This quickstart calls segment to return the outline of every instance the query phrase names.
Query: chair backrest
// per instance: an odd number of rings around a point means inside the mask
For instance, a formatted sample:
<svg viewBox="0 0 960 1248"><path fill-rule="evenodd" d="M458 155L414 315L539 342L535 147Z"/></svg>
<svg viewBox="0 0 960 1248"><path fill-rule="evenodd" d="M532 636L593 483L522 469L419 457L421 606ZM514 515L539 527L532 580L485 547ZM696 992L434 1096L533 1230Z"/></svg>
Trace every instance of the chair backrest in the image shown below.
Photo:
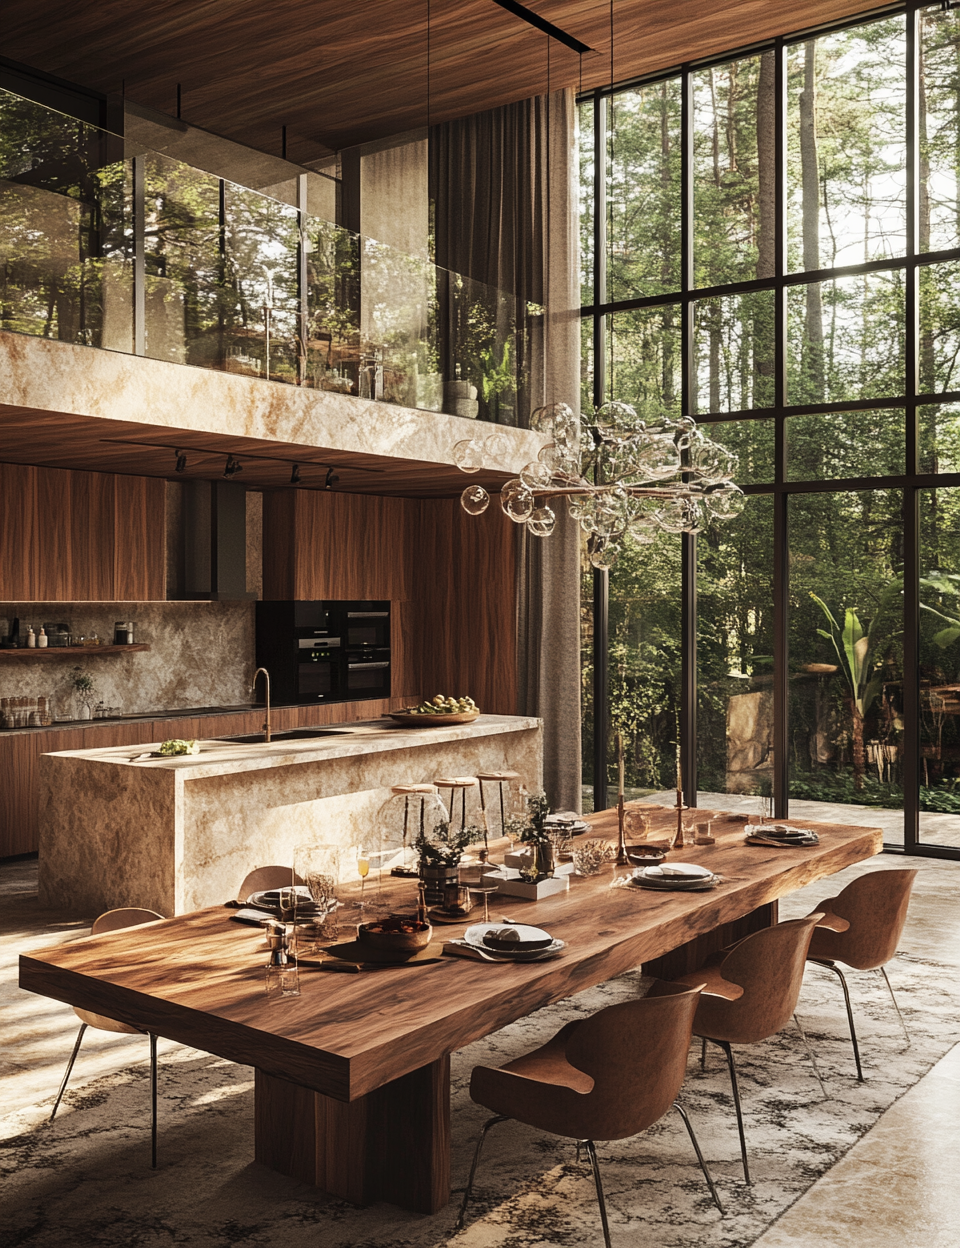
<svg viewBox="0 0 960 1248"><path fill-rule="evenodd" d="M866 970L882 966L895 955L906 919L911 892L918 872L914 869L876 870L857 877L836 897L824 903L833 913L849 922L850 928L842 933L823 928L816 929L811 945L811 956L841 961L857 969Z"/></svg>
<svg viewBox="0 0 960 1248"><path fill-rule="evenodd" d="M657 980L645 997L605 1008L577 1025L566 1044L565 1055L569 1062L594 1080L593 1090L584 1094L571 1094L565 1099L575 1103L574 1116L578 1121L569 1123L569 1132L583 1138L606 1140L626 1138L645 1129L665 1114L677 1096L684 1079L691 1036L700 988Z"/></svg>
<svg viewBox="0 0 960 1248"><path fill-rule="evenodd" d="M257 868L248 873L240 887L237 894L237 900L243 902L248 900L254 893L294 885L302 884L303 880L288 866L271 865Z"/></svg>
<svg viewBox="0 0 960 1248"><path fill-rule="evenodd" d="M91 934L100 934L132 927L164 918L164 916L152 910L140 908L118 908L104 913L97 917L92 924Z"/></svg>
<svg viewBox="0 0 960 1248"><path fill-rule="evenodd" d="M744 993L734 1001L707 993L702 997L696 1024L696 1031L716 1039L739 1043L754 1043L775 1034L789 1022L794 1011L802 984L807 954L816 923L823 915L818 913L760 930L740 941L719 966L723 979L742 988Z"/></svg>

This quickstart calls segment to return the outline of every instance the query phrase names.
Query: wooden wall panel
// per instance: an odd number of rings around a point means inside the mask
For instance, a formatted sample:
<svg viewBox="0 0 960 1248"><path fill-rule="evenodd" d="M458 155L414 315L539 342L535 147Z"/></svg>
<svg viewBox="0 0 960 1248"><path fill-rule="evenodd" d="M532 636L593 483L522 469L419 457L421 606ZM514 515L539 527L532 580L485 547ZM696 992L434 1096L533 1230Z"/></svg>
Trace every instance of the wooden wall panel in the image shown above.
<svg viewBox="0 0 960 1248"><path fill-rule="evenodd" d="M83 601L156 600L165 598L165 484L159 479L0 464L0 599L11 601Z"/></svg>
<svg viewBox="0 0 960 1248"><path fill-rule="evenodd" d="M420 553L417 565L414 604L421 688L424 693L469 694L486 712L515 715L517 702L516 567L516 526L495 506L479 517L467 516L457 500L421 500L421 519L412 540Z"/></svg>
<svg viewBox="0 0 960 1248"><path fill-rule="evenodd" d="M470 693L483 709L497 713L516 713L516 528L494 505L481 517L466 516L457 499L421 500L345 494L285 492L264 497L264 597L279 599L391 599L393 611L394 692L404 703L437 693Z"/></svg>

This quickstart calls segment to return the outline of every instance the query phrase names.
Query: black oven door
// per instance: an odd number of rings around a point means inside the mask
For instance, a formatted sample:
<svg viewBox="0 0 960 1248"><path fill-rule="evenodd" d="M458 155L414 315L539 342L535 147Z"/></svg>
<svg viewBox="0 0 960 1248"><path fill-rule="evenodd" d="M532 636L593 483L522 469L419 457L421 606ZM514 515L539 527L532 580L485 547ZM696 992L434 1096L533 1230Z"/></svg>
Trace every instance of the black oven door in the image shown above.
<svg viewBox="0 0 960 1248"><path fill-rule="evenodd" d="M341 697L338 677L341 653L338 639L317 640L302 638L299 640L298 687L299 699L305 702L315 700L334 701Z"/></svg>
<svg viewBox="0 0 960 1248"><path fill-rule="evenodd" d="M346 614L345 627L345 644L349 647L361 647L388 648L390 643L389 628L389 610L348 610Z"/></svg>
<svg viewBox="0 0 960 1248"><path fill-rule="evenodd" d="M389 653L381 656L374 653L356 652L347 654L344 668L346 689L343 694L350 698L361 699L390 697L390 664Z"/></svg>

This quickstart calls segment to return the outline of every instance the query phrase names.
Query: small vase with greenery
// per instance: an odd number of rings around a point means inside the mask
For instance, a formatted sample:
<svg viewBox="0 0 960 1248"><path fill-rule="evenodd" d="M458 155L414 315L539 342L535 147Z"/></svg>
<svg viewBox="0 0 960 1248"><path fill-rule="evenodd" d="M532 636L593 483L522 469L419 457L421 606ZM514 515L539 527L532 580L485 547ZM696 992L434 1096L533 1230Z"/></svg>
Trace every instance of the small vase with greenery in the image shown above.
<svg viewBox="0 0 960 1248"><path fill-rule="evenodd" d="M79 718L90 718L91 711L90 709L95 697L94 682L92 678L76 666L71 682L80 710Z"/></svg>
<svg viewBox="0 0 960 1248"><path fill-rule="evenodd" d="M536 868L536 881L553 876L556 865L554 845L546 825L546 820L551 810L545 794L541 792L528 797L526 815L508 822L507 831L524 845L528 846L533 855ZM530 877L529 869L525 878Z"/></svg>

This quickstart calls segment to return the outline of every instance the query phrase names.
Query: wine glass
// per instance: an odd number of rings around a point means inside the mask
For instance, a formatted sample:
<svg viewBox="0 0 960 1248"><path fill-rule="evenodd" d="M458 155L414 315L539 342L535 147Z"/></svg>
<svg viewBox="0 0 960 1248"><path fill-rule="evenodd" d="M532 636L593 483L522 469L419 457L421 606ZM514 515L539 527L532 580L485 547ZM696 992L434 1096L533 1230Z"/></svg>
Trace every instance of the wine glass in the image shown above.
<svg viewBox="0 0 960 1248"><path fill-rule="evenodd" d="M483 900L483 923L490 923L489 908L489 897L498 891L500 882L496 877L485 871L484 864L465 869L461 868L460 877L471 893L481 895Z"/></svg>
<svg viewBox="0 0 960 1248"><path fill-rule="evenodd" d="M357 852L357 868L361 881L361 889L360 898L357 908L358 913L362 919L365 908L364 895L365 882L370 870L370 862L362 845Z"/></svg>

